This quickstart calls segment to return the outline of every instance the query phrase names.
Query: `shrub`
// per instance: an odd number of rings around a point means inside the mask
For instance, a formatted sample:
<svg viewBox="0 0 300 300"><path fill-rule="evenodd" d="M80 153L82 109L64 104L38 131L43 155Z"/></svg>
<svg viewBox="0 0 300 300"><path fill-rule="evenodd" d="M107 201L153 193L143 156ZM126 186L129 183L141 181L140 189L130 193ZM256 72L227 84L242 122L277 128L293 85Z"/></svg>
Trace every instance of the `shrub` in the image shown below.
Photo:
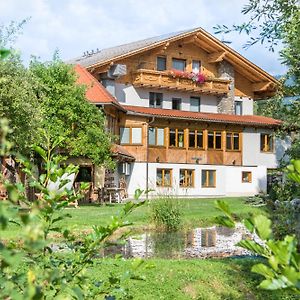
<svg viewBox="0 0 300 300"><path fill-rule="evenodd" d="M178 200L174 197L170 196L164 196L152 201L151 206L151 220L155 223L156 227L168 231L177 231L182 223L182 214L180 204Z"/></svg>

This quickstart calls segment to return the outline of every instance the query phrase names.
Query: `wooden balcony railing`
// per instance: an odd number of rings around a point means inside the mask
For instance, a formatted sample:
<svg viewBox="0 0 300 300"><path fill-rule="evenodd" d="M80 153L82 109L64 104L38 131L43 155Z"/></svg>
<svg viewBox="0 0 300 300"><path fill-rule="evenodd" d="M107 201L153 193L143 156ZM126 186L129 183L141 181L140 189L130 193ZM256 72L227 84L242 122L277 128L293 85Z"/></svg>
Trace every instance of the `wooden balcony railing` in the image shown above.
<svg viewBox="0 0 300 300"><path fill-rule="evenodd" d="M215 78L211 79L212 78L206 79L204 83L199 83L195 82L191 79L187 78L173 77L169 71L159 71L143 69L140 69L132 73L133 79L133 85L137 87L151 88L171 90L184 92L188 92L198 94L202 94L223 95L228 93L229 89L229 85L230 81L226 79Z"/></svg>

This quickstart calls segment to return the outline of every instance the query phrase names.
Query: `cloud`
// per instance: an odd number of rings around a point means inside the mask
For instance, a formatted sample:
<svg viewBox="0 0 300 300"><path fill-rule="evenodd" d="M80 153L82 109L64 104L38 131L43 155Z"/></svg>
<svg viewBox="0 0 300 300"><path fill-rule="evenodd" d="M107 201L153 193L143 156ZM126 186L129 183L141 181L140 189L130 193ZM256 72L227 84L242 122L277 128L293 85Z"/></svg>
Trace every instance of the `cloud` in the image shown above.
<svg viewBox="0 0 300 300"><path fill-rule="evenodd" d="M223 0L216 1L192 0L187 1L183 0L126 0L122 1L116 0L67 0L63 1L53 0L11 0L0 3L0 18L4 24L8 24L11 20L21 20L31 16L29 23L24 27L23 34L18 40L16 46L22 50L24 60L28 61L31 54L38 56L43 60L51 59L55 50L59 49L63 59L69 59L81 55L84 51L99 48L99 49L167 33L200 26L213 34L213 26L217 24L242 23L246 18L240 13L242 6L248 1L244 0L233 0L229 1ZM237 34L224 37L232 41L232 47L261 67L274 74L280 73L284 69L277 60L279 55L270 53L262 46L257 46L247 51L243 50L242 46L245 42L246 38Z"/></svg>

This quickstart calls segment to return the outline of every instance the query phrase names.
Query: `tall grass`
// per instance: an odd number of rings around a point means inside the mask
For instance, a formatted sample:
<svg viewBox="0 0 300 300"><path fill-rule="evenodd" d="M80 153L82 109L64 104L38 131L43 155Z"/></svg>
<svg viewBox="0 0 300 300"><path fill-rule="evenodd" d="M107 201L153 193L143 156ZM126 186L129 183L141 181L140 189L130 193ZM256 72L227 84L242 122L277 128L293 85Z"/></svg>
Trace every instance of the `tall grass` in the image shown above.
<svg viewBox="0 0 300 300"><path fill-rule="evenodd" d="M182 223L182 211L180 203L176 197L172 196L161 196L156 199L152 200L150 204L151 209L151 213L150 217L152 222L154 222L156 228L161 230L168 231L177 231Z"/></svg>

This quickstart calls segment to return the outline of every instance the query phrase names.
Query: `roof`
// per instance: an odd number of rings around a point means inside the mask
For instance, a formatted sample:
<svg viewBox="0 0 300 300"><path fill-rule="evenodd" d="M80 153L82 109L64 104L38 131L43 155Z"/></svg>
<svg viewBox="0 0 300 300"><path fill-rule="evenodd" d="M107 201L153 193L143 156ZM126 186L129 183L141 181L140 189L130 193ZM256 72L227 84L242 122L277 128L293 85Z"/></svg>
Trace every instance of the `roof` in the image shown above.
<svg viewBox="0 0 300 300"><path fill-rule="evenodd" d="M78 64L73 67L75 71L78 76L77 82L78 84L82 84L87 86L86 96L89 101L95 104L114 104L120 107L119 103L118 102L105 88L100 82L83 67Z"/></svg>
<svg viewBox="0 0 300 300"><path fill-rule="evenodd" d="M187 37L199 34L206 42L210 41L214 46L218 48L218 51L223 51L227 52L225 59L232 61L233 57L237 59L241 62L245 64L253 70L274 83L279 84L276 78L275 78L259 67L228 46L200 27L196 28L162 35L141 40L105 49L90 53L90 54L81 56L67 62L69 63L78 64L88 68L91 68L115 61L144 51L149 50L162 45L167 42L172 42Z"/></svg>
<svg viewBox="0 0 300 300"><path fill-rule="evenodd" d="M124 147L120 145L114 144L112 148L112 153L118 155L124 156L129 159L131 160L135 160L135 157L127 151Z"/></svg>
<svg viewBox="0 0 300 300"><path fill-rule="evenodd" d="M123 107L127 110L127 113L131 114L147 116L156 116L161 118L180 119L185 119L201 121L206 122L223 123L230 124L238 124L252 126L263 126L261 127L270 126L280 126L282 123L282 121L262 116L252 115L234 115L214 113L194 112L187 111L166 109L131 106L124 105Z"/></svg>
<svg viewBox="0 0 300 300"><path fill-rule="evenodd" d="M141 40L121 45L100 50L95 53L89 55L78 57L68 62L71 63L76 63L86 67L92 66L92 65L107 61L116 57L133 52L133 51L141 49L160 42L163 42L168 39L183 35L185 33L190 33L192 30L184 30L186 31L181 31L162 35Z"/></svg>

